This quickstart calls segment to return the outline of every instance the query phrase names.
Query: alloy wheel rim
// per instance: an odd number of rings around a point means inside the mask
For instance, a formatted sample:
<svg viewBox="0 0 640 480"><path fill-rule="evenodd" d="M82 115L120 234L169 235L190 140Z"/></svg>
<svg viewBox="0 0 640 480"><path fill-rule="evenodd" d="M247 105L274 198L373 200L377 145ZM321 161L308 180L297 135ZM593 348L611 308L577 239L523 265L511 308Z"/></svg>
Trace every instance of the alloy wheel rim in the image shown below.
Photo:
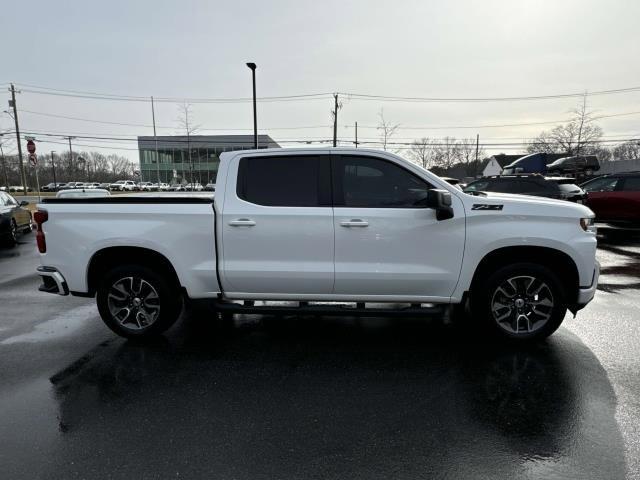
<svg viewBox="0 0 640 480"><path fill-rule="evenodd" d="M508 278L495 289L491 301L491 309L493 317L499 327L511 334L520 335L533 333L546 325L550 318L554 307L554 299L550 287L543 281L533 276L518 276Z"/></svg>
<svg viewBox="0 0 640 480"><path fill-rule="evenodd" d="M107 304L112 317L121 327L131 330L143 330L155 323L160 313L160 301L159 296L155 288L147 281L139 277L130 276L122 278L114 282L110 288L107 298Z"/></svg>
<svg viewBox="0 0 640 480"><path fill-rule="evenodd" d="M10 234L13 241L16 242L17 240L17 226L14 220L13 222L12 220L11 225Z"/></svg>

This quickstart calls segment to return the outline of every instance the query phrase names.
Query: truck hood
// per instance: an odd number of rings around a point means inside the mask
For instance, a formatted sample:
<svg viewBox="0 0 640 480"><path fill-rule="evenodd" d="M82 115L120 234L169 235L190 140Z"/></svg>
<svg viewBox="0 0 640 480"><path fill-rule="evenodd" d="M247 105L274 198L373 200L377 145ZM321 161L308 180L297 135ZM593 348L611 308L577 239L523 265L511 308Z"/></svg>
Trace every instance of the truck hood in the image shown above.
<svg viewBox="0 0 640 480"><path fill-rule="evenodd" d="M525 195L500 193L494 192L482 192L481 195L467 195L471 208L475 205L503 205L502 209L503 213L514 214L532 214L581 218L588 218L596 216L592 210L585 206L570 201ZM478 210L477 207L471 209Z"/></svg>

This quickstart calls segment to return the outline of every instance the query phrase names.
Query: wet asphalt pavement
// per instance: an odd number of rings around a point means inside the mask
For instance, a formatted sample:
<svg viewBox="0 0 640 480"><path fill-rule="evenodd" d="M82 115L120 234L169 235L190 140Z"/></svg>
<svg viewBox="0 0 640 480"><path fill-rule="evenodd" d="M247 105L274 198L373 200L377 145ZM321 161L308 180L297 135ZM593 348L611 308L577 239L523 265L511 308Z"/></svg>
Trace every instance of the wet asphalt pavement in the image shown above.
<svg viewBox="0 0 640 480"><path fill-rule="evenodd" d="M38 293L37 258L33 236L24 237L16 249L0 249L0 479L63 478L222 478L226 479L321 478L546 478L640 478L640 236L620 233L600 238L601 284L595 300L574 319L569 315L560 330L544 343L520 350L481 344L439 321L395 319L236 317L233 324L220 324L197 312L190 312L160 340L144 346L115 337L102 323L92 300Z"/></svg>

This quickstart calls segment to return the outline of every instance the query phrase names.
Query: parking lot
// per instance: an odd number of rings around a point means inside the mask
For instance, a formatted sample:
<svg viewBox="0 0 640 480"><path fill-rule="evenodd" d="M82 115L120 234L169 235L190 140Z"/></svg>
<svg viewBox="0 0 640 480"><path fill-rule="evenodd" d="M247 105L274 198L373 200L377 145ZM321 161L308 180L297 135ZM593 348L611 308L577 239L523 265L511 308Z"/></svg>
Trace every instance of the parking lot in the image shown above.
<svg viewBox="0 0 640 480"><path fill-rule="evenodd" d="M188 312L163 338L151 344L132 343L115 336L101 323L93 299L59 297L38 292L37 257L33 235L23 237L15 249L0 249L0 462L3 478L425 478L640 478L640 361L638 357L640 284L640 236L621 231L600 236L598 257L603 266L597 298L574 319L569 314L560 330L544 343L520 350L484 344L469 336L461 342L452 325L433 320L236 316L232 324L215 323L202 312Z"/></svg>

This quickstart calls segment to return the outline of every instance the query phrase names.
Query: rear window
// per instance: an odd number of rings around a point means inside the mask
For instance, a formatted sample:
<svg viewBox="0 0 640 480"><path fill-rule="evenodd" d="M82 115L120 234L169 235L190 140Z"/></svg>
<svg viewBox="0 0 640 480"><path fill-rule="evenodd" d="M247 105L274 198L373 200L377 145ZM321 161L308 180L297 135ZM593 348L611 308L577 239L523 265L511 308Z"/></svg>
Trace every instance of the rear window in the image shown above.
<svg viewBox="0 0 640 480"><path fill-rule="evenodd" d="M320 185L321 178L320 169L320 158L316 156L291 156L277 157L255 157L241 158L238 175L237 192L238 197L251 203L267 206L310 207L320 206L321 202ZM325 193L330 194L327 188ZM327 176L326 182L330 181Z"/></svg>

